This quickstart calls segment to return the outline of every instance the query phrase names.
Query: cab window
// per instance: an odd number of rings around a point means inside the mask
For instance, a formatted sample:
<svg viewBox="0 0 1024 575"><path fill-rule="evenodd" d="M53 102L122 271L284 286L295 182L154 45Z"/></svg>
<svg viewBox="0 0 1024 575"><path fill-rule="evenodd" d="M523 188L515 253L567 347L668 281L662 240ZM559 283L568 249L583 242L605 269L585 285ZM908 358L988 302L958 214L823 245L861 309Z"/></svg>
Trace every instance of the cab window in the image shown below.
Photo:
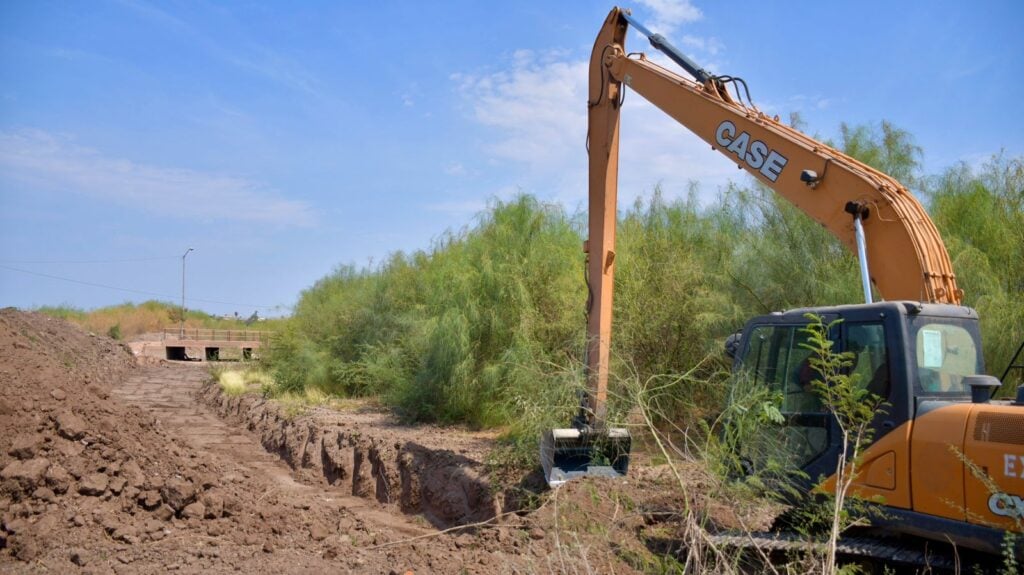
<svg viewBox="0 0 1024 575"><path fill-rule="evenodd" d="M885 400L889 398L891 390L891 380L884 325L880 323L851 323L846 326L846 339L845 350L852 354L851 358L852 364L850 371L858 386L866 390L871 394Z"/></svg>
<svg viewBox="0 0 1024 575"><path fill-rule="evenodd" d="M917 386L920 392L933 393L965 394L970 392L963 383L963 377L978 374L980 365L978 350L972 334L962 326L948 323L926 321L929 318L919 318L913 323L917 374Z"/></svg>
<svg viewBox="0 0 1024 575"><path fill-rule="evenodd" d="M758 326L751 331L750 343L743 360L745 371L755 380L755 384L766 386L781 398L779 409L786 418L786 424L773 432L789 454L801 466L822 454L828 448L828 416L820 398L814 390L812 383L818 375L810 366L809 358L812 353L803 346L807 341L802 325L780 326Z"/></svg>

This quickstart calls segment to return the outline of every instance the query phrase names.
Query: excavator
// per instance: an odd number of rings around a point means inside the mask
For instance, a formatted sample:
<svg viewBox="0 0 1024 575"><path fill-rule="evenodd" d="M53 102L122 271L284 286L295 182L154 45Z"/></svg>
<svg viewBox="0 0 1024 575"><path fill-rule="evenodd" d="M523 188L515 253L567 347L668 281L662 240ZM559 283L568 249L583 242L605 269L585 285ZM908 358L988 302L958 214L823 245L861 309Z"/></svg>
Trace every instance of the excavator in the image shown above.
<svg viewBox="0 0 1024 575"><path fill-rule="evenodd" d="M584 245L589 286L586 366L587 390L570 428L549 430L541 439L541 463L550 487L584 475L622 476L628 472L631 437L626 429L609 427L606 421L614 271L620 110L626 88L640 95L827 229L858 256L865 303L790 310L753 318L727 344L735 369L778 394L784 419L777 439L808 478L806 489L832 489L843 446L837 422L806 381L809 351L804 347L808 313L823 318L836 351L849 353L856 372L878 402L871 443L860 459L851 492L866 500L880 502L884 510L871 526L880 533L935 540L998 555L1008 534L1024 540L1024 385L1011 401L992 399L1001 382L985 372L977 312L965 306L944 242L920 202L898 181L756 109L742 78L713 74L701 68L659 34L652 33L623 9L612 9L595 41L589 68L589 236ZM643 53L629 54L624 46L630 26L648 38L652 46L688 73L689 78L654 63Z"/></svg>

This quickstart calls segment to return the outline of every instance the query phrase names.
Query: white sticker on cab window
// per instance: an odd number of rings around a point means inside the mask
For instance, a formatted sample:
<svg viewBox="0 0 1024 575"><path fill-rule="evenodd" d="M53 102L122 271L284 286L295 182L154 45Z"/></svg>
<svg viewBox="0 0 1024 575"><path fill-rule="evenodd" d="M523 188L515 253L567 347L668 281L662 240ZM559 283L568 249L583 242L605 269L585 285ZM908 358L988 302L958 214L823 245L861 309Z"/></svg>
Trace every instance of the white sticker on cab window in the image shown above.
<svg viewBox="0 0 1024 575"><path fill-rule="evenodd" d="M929 330L925 329L921 331L923 350L923 363L922 367L929 368L941 368L942 364L942 332L937 330Z"/></svg>

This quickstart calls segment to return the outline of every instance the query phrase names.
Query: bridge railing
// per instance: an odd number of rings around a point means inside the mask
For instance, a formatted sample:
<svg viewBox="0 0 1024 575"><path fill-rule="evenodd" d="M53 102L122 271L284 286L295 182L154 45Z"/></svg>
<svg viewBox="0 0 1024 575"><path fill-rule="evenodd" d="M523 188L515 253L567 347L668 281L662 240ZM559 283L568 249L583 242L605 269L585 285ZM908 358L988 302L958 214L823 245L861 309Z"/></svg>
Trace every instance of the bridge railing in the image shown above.
<svg viewBox="0 0 1024 575"><path fill-rule="evenodd" d="M161 334L161 341L173 340L178 341L211 341L234 342L257 342L268 345L275 332L259 330L239 330L196 328L164 328Z"/></svg>

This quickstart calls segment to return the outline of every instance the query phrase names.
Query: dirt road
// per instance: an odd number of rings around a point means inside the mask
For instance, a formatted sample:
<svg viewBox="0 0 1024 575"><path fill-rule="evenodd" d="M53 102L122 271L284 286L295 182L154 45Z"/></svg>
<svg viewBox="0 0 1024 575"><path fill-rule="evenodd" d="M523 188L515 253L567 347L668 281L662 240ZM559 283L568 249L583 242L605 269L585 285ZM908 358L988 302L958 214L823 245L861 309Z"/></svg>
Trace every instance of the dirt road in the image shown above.
<svg viewBox="0 0 1024 575"><path fill-rule="evenodd" d="M168 363L158 366L145 367L114 387L112 395L128 404L139 406L157 417L167 431L181 439L197 452L217 458L222 464L231 466L234 472L250 476L258 476L271 480L277 489L290 495L307 495L323 491L298 483L292 478L290 469L277 456L267 453L252 434L227 424L208 407L198 402L196 396L210 376L207 366L185 363Z"/></svg>
<svg viewBox="0 0 1024 575"><path fill-rule="evenodd" d="M197 400L197 395L211 376L206 365L168 362L162 365L144 368L114 387L113 396L151 412L160 420L167 431L181 439L198 454L215 458L231 472L246 477L258 477L268 481L278 497L324 508L352 513L374 531L394 531L408 537L422 536L434 532L412 518L390 512L362 498L347 495L341 490L308 485L294 480L292 470L279 456L267 452L254 434L238 426L228 424L214 413L210 407Z"/></svg>

